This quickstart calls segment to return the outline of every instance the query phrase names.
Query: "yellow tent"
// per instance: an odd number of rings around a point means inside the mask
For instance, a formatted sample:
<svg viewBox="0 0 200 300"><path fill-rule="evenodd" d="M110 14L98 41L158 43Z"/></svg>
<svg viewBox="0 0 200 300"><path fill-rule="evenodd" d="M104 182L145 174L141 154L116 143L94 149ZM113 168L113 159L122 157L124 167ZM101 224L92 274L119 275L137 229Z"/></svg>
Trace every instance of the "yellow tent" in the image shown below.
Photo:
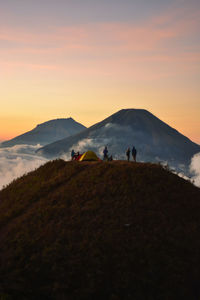
<svg viewBox="0 0 200 300"><path fill-rule="evenodd" d="M84 153L79 160L80 161L98 161L99 159L96 154L92 151L88 151Z"/></svg>

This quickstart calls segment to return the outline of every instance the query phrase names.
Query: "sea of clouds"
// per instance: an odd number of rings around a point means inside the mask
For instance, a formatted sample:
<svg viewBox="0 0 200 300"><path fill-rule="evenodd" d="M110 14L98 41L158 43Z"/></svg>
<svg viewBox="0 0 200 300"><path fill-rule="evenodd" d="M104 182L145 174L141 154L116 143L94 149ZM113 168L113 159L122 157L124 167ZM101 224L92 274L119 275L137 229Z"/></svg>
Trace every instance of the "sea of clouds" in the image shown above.
<svg viewBox="0 0 200 300"><path fill-rule="evenodd" d="M81 153L83 153L89 149L93 150L94 148L96 153L101 159L102 158L103 152L103 150L106 144L107 145L109 149L109 144L115 144L115 138L113 138L113 139L102 136L100 137L95 138L97 137L86 138L73 145L70 150L74 149L78 149ZM175 169L171 171L176 174L183 179L191 181L192 183L198 187L200 187L200 153L196 153L191 159L191 162L189 168L190 173L190 177L184 174L184 171L178 173ZM114 159L118 159L122 160L126 158L125 154L119 154L114 156ZM67 160L71 159L69 154L63 154L61 158ZM164 166L168 166L168 162L166 161L162 161L162 163L158 157L158 162L162 164ZM179 165L180 169L184 170L185 169L186 169L184 165ZM110 124L106 124L107 128L109 128ZM116 128L118 130L122 128Z"/></svg>
<svg viewBox="0 0 200 300"><path fill-rule="evenodd" d="M130 136L132 132L132 131L131 127L127 126L123 126L116 124L111 123L107 123L106 125L96 130L94 137L92 134L91 136L81 140L70 148L70 152L73 148L76 151L74 152L78 151L82 153L86 152L88 149L92 150L96 153L98 157L102 159L103 157L103 151L106 145L108 149L112 148L113 150L114 146L114 145L118 145L118 139L121 139L122 136ZM114 159L119 159L121 160L126 159L125 152L124 150L124 153L120 153L118 148L116 148ZM109 134L109 133L112 128L112 134ZM126 141L126 145L125 148L127 146L127 142ZM63 158L65 157L64 155Z"/></svg>
<svg viewBox="0 0 200 300"><path fill-rule="evenodd" d="M48 161L47 159L41 156L36 155L35 151L41 147L41 145L35 145L37 146L29 145L16 145L12 147L0 148L0 189L7 185L15 179L29 172L34 170ZM192 157L190 167L190 171L192 175L190 179L196 186L200 187L200 153L197 153ZM92 148L95 142L95 146L99 145L99 153L96 155L102 156L103 149L102 142L102 138L101 140L90 138L92 139L85 139L81 141L77 145L73 145L73 148L79 149L79 151L83 152L90 148ZM66 160L70 160L70 152L61 156L61 158ZM189 179L181 173L178 175L186 179ZM105 145L110 141L104 140L104 145ZM121 157L115 157L115 159L124 159Z"/></svg>
<svg viewBox="0 0 200 300"><path fill-rule="evenodd" d="M42 145L31 146L33 145L14 145L16 146L5 148L0 148L0 189L1 189L15 179L33 170L34 170L43 164L47 162L47 159L44 158L35 154L35 151Z"/></svg>
<svg viewBox="0 0 200 300"><path fill-rule="evenodd" d="M94 150L99 157L102 158L105 145L109 146L115 144L115 137L111 138L107 138L106 133L97 137L93 137L87 138L81 140L70 148L70 152L73 148L76 152L77 150L81 153L83 153L89 149ZM186 180L190 181L195 185L199 187L200 187L200 153L197 153L191 158L191 162L189 167L190 173L190 177L184 174L184 171L180 172L170 168L173 173ZM120 154L116 155L115 153L114 159L121 160L125 159L126 161L126 157L125 154ZM67 153L61 156L62 159L66 160L70 160L70 155L71 154ZM168 166L168 162L166 161L162 161L161 162L159 158L156 160L164 166ZM183 165L179 165L179 169L185 170L187 168ZM123 127L119 126L114 129L122 131ZM109 129L112 124L106 124L105 128ZM125 128L125 132L127 132L127 128ZM100 130L102 131L102 127Z"/></svg>
<svg viewBox="0 0 200 300"><path fill-rule="evenodd" d="M192 179L193 183L197 186L200 187L200 153L198 153L194 155L191 160L190 169L191 173L193 174Z"/></svg>

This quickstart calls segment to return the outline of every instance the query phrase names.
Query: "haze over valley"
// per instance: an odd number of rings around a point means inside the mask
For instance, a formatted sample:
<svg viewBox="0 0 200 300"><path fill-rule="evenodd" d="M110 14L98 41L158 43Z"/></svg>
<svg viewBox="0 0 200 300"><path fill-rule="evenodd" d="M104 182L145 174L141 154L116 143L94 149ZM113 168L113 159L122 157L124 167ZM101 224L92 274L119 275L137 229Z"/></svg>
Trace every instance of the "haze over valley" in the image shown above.
<svg viewBox="0 0 200 300"><path fill-rule="evenodd" d="M123 109L102 121L88 128L72 119L72 118L52 120L38 125L35 129L0 144L0 188L26 173L35 169L49 160L60 158L67 160L71 160L71 149L83 153L88 150L93 150L102 160L104 147L107 146L110 154L116 160L126 160L125 154L127 147L136 146L138 153L137 160L143 162L153 162L167 165L180 176L191 180L198 186L200 186L200 146L196 144L163 122L146 110L138 109Z"/></svg>

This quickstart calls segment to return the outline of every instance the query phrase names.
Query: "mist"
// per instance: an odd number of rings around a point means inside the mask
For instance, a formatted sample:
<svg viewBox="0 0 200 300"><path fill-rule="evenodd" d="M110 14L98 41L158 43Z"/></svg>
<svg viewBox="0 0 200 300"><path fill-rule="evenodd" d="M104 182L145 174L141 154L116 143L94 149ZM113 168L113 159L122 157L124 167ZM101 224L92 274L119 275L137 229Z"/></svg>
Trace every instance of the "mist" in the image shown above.
<svg viewBox="0 0 200 300"><path fill-rule="evenodd" d="M38 155L34 152L42 146L38 144L37 146L29 145L16 145L12 147L4 148L0 148L0 189L7 185L15 179L22 176L27 173L34 170L48 161L48 159ZM94 137L86 138L73 145L71 148L82 153L88 150L94 150L101 159L103 155L103 150L105 146L108 146L108 150L114 150L112 146L116 144L116 138L106 138L106 134L101 134L101 137ZM185 179L193 182L196 186L200 187L200 153L196 153L191 160L190 169L191 177L189 178L182 172L177 172L176 174ZM115 153L109 152L109 155L114 154L114 159L126 159L125 153L118 153L118 156L115 151ZM67 161L71 159L70 152L64 154L59 158L61 158ZM108 124L106 129L108 130L110 126ZM164 164L168 164L167 160ZM116 130L120 130L117 127Z"/></svg>
<svg viewBox="0 0 200 300"><path fill-rule="evenodd" d="M76 153L78 150L80 153L84 153L85 151L90 150L94 151L99 157L99 158L103 158L103 151L105 146L107 146L108 147L109 155L112 155L114 159L126 159L125 151L128 145L127 146L127 141L124 141L123 137L128 135L131 136L131 128L128 126L123 126L116 124L111 123L107 123L106 125L96 130L94 135L92 134L88 137L79 141L70 148L70 150L74 149ZM121 146L119 150L119 147L119 139L121 139Z"/></svg>
<svg viewBox="0 0 200 300"><path fill-rule="evenodd" d="M192 179L193 183L197 186L200 187L200 153L195 154L193 157L192 156L190 167L190 171L193 175L191 179Z"/></svg>
<svg viewBox="0 0 200 300"><path fill-rule="evenodd" d="M35 155L35 151L42 145L33 146L29 145L17 145L12 147L6 148L0 148L0 189L7 185L15 179L29 172L34 170L43 164L47 162L47 159L44 158L40 156Z"/></svg>

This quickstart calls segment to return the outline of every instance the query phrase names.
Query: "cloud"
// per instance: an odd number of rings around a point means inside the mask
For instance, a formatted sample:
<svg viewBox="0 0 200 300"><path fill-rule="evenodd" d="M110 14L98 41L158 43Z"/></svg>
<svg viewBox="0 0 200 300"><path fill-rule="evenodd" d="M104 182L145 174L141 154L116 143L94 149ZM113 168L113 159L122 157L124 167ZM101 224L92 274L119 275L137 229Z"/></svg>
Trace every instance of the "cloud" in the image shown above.
<svg viewBox="0 0 200 300"><path fill-rule="evenodd" d="M88 138L83 139L79 141L70 148L70 152L73 149L77 152L83 153L89 150L91 150L95 152L100 158L103 158L103 150L106 145L108 147L109 155L112 155L114 159L125 159L125 151L127 146L127 141L122 138L124 136L131 136L132 132L131 127L127 126L121 126L117 124L113 123L108 123L101 127L96 130L95 131L95 135L91 134ZM119 140L121 140L120 147L119 149Z"/></svg>
<svg viewBox="0 0 200 300"><path fill-rule="evenodd" d="M18 145L8 148L0 148L0 189L8 184L13 180L19 177L20 177L26 173L31 171L37 168L41 165L45 163L47 161L45 158L38 156L35 155L35 150L40 147L42 146L40 145L35 146L29 145Z"/></svg>
<svg viewBox="0 0 200 300"><path fill-rule="evenodd" d="M13 180L37 168L48 161L46 158L36 155L35 151L42 146L40 145L33 146L31 145L17 145L12 147L6 148L0 148L0 189L8 184ZM70 148L81 153L83 153L88 150L94 150L101 159L103 156L103 148L108 145L109 155L114 154L114 159L126 159L125 152L123 151L115 151L115 145L118 143L117 138L111 137L105 137L110 129L123 132L130 129L125 126L120 126L112 123L108 123L103 127L99 129L99 134L97 138L92 136L81 140ZM178 166L183 172L178 172L174 170L173 172L179 176L194 183L196 186L200 187L200 153L198 153L192 157L190 168L190 172L194 175L189 179L184 173L185 165ZM62 154L61 158L65 160L70 160L70 150L69 153ZM165 166L169 163L167 162L159 162Z"/></svg>
<svg viewBox="0 0 200 300"><path fill-rule="evenodd" d="M175 59L181 57L181 62L184 63L196 62L195 58L199 59L199 53L196 43L198 31L200 24L200 15L199 10L184 1L184 5L179 4L175 7L171 7L165 12L151 18L142 23L138 23L114 22L85 24L69 26L57 27L53 25L48 31L43 30L39 31L34 29L16 28L5 26L0 29L0 41L3 46L0 51L3 63L6 60L16 67L16 63L21 63L29 68L36 69L40 68L48 70L60 67L62 69L63 64L68 66L68 62L80 60L92 62L95 60L103 60L107 64L114 56L115 64L122 57L131 58L137 61L151 60L159 62L166 62L171 61L173 64ZM193 35L195 35L194 42L190 41ZM13 57L17 57L17 61L14 61ZM55 66L51 63L55 60ZM187 48L192 46L192 50ZM76 64L79 65L80 61Z"/></svg>
<svg viewBox="0 0 200 300"><path fill-rule="evenodd" d="M47 162L47 159L41 156L36 155L35 151L41 147L41 145L35 145L37 146L29 145L16 145L12 147L0 148L0 189L8 184L13 180L37 168L41 165ZM106 145L109 149L109 155L114 154L111 151L112 147L117 144L116 138L108 137L110 130L114 130L120 135L128 130L129 134L131 129L126 126L121 126L112 123L108 123L103 127L98 130L98 137L92 136L88 138L80 140L78 143L75 144L70 148L83 153L88 150L92 150L96 152L98 156L102 158L103 154L103 150ZM63 154L60 158L67 160L71 159L70 152ZM124 157L123 153L117 154L115 151L115 159L123 159Z"/></svg>
<svg viewBox="0 0 200 300"><path fill-rule="evenodd" d="M192 180L196 186L200 187L200 153L198 153L196 154L192 157L190 166L190 170L193 175L191 179L192 179Z"/></svg>
<svg viewBox="0 0 200 300"><path fill-rule="evenodd" d="M110 142L110 139L108 138L88 138L81 140L77 143L72 146L71 149L74 149L76 153L78 151L81 153L83 153L89 150L95 151L98 156L101 157L103 152L103 148Z"/></svg>
<svg viewBox="0 0 200 300"><path fill-rule="evenodd" d="M83 78L116 78L131 79L135 82L140 81L153 81L177 76L179 80L184 76L195 75L199 73L200 52L199 50L197 29L200 25L200 17L193 12L179 6L179 10L169 11L162 15L149 19L142 23L127 23L123 22L97 23L58 27L53 26L48 32L44 30L40 32L34 29L22 28L4 27L0 29L0 41L1 45L0 54L0 66L2 79L23 76L32 77L47 74L48 77L78 79L83 80Z"/></svg>

